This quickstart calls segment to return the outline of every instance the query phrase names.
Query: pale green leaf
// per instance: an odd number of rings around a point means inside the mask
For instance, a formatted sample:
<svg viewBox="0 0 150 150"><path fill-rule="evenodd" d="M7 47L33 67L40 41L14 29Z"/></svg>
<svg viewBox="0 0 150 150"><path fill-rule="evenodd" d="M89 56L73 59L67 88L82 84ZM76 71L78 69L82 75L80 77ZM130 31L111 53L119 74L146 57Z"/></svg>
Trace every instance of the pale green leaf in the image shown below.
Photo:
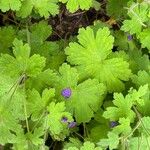
<svg viewBox="0 0 150 150"><path fill-rule="evenodd" d="M85 28L87 29L80 28L78 37L79 43L71 43L70 42L69 47L67 47L65 51L68 56L67 59L71 64L76 65L77 65L77 68L79 71L81 78L90 78L88 77L96 78L107 86L107 90L110 92L116 91L120 91L124 89L124 85L122 81L127 81L129 78L131 72L129 68L129 64L121 58L117 57L113 58L108 55L112 54L112 50L114 38L110 35L110 31L107 27L101 28L98 30L96 36L94 35L93 30L89 27Z"/></svg>

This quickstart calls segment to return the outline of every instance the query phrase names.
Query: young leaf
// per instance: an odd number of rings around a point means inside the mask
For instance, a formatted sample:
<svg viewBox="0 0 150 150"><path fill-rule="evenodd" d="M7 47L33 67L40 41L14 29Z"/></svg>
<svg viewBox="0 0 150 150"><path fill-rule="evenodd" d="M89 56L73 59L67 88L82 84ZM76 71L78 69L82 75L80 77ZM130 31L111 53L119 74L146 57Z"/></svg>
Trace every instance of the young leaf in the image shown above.
<svg viewBox="0 0 150 150"><path fill-rule="evenodd" d="M119 121L119 125L117 125L117 126L113 128L113 131L114 133L119 135L120 134L126 135L130 134L130 133L132 129L130 125L130 119L128 118L120 118Z"/></svg>
<svg viewBox="0 0 150 150"><path fill-rule="evenodd" d="M118 107L108 107L104 113L103 116L108 119L108 118L113 121L113 120L117 121L120 118L124 118L122 117L129 118L132 123L135 117L135 113L134 113L131 108L133 104L131 99L127 96L125 97L120 93L121 94L115 93L114 95L114 99L113 103Z"/></svg>
<svg viewBox="0 0 150 150"><path fill-rule="evenodd" d="M47 118L48 120L49 130L52 137L53 138L57 140L64 140L65 137L69 135L68 124L68 123L73 121L73 119L70 113L66 111L65 103L63 102L57 103L53 102L52 101L48 107L48 110L49 114ZM68 119L65 122L63 119L64 117Z"/></svg>
<svg viewBox="0 0 150 150"><path fill-rule="evenodd" d="M121 29L126 32L129 32L131 34L135 34L135 33L137 34L141 32L142 28L142 27L146 27L146 25L144 24L147 20L148 22L148 20L149 4L145 2L141 2L143 3L133 3L129 9L128 12L128 14L131 19L127 20L126 19L123 23L123 25Z"/></svg>
<svg viewBox="0 0 150 150"><path fill-rule="evenodd" d="M122 81L127 81L129 78L131 72L129 68L129 64L121 58L117 57L113 58L109 57L109 56L112 52L113 43L114 39L110 34L110 30L106 27L102 28L97 31L96 36L94 36L94 34L93 30L89 27L85 29L81 28L79 31L78 39L80 44L76 43L71 43L70 42L69 47L67 47L65 51L68 56L67 59L71 64L76 65L80 74L81 78L88 78L90 77L98 79L98 80L106 85L109 92L118 91L120 91L124 89L124 85Z"/></svg>
<svg viewBox="0 0 150 150"><path fill-rule="evenodd" d="M105 91L105 88L103 84L99 84L99 83L97 80L93 79L89 79L79 84L78 83L78 74L76 69L75 68L71 68L69 65L65 64L62 65L59 70L60 74L58 82L56 85L57 93L60 99L66 102L66 104L67 110L71 112L75 117L77 122L79 123L84 122L88 122L94 114L98 109L102 102L103 95ZM69 90L65 92L69 92L70 89L70 91L71 93L69 97L65 97L65 96L62 92L63 89ZM69 93L64 93L67 94Z"/></svg>
<svg viewBox="0 0 150 150"><path fill-rule="evenodd" d="M148 90L148 85L143 85L145 86L141 86L138 91L132 89L128 92L130 93L124 97L121 93L114 93L114 100L113 102L115 106L118 106L116 107L108 107L106 111L104 112L103 116L108 119L108 118L113 121L113 120L117 121L120 118L129 118L130 122L133 122L135 117L135 114L132 109L131 109L133 105L143 106L144 105L144 101L143 96L147 94Z"/></svg>

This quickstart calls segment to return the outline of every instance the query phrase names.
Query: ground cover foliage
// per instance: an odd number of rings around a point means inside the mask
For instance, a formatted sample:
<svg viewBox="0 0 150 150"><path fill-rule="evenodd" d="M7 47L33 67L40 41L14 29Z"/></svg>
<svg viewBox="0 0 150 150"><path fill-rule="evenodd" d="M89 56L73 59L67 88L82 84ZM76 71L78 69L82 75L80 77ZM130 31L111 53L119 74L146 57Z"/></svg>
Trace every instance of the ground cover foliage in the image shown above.
<svg viewBox="0 0 150 150"><path fill-rule="evenodd" d="M10 0L0 0L0 104L0 149L5 150L109 150L150 150L150 65L149 57L150 51L150 0Z"/></svg>

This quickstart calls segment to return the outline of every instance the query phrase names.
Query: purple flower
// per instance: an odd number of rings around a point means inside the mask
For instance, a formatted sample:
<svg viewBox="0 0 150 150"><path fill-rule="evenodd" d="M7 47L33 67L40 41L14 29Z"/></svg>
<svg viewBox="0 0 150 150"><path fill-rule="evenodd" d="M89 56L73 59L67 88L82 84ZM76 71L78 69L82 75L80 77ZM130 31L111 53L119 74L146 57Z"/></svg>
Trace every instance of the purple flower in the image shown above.
<svg viewBox="0 0 150 150"><path fill-rule="evenodd" d="M73 128L78 124L75 122L71 122L68 124L68 128Z"/></svg>
<svg viewBox="0 0 150 150"><path fill-rule="evenodd" d="M133 39L132 35L129 34L127 37L128 41L131 41Z"/></svg>
<svg viewBox="0 0 150 150"><path fill-rule="evenodd" d="M111 121L110 124L111 129L112 128L118 125L119 123L115 121Z"/></svg>
<svg viewBox="0 0 150 150"><path fill-rule="evenodd" d="M65 123L69 120L68 119L67 117L62 117L61 121Z"/></svg>
<svg viewBox="0 0 150 150"><path fill-rule="evenodd" d="M65 98L69 98L71 96L72 92L70 88L66 88L61 91L61 95Z"/></svg>

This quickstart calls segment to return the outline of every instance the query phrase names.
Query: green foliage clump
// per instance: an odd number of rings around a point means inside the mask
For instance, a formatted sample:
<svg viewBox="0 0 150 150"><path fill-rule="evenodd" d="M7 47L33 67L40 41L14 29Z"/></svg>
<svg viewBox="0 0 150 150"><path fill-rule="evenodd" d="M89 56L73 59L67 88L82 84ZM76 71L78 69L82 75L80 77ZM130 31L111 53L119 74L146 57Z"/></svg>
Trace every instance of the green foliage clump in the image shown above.
<svg viewBox="0 0 150 150"><path fill-rule="evenodd" d="M0 16L2 20L0 28L0 149L17 150L45 150L58 148L64 150L121 150L136 150L138 149L149 150L150 134L150 108L150 63L149 59L150 47L150 4L148 0L119 0L111 0L100 2L93 0L0 0ZM103 13L104 17L101 21L96 21L90 26L79 28L77 35L70 38L64 38L59 35L60 39L54 40L53 37L57 31L49 23L49 19L54 19L53 17L58 14L56 18L61 22L63 17L69 15L69 17L79 15L86 17L93 9L89 10L93 6L99 14Z"/></svg>

